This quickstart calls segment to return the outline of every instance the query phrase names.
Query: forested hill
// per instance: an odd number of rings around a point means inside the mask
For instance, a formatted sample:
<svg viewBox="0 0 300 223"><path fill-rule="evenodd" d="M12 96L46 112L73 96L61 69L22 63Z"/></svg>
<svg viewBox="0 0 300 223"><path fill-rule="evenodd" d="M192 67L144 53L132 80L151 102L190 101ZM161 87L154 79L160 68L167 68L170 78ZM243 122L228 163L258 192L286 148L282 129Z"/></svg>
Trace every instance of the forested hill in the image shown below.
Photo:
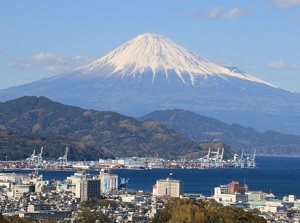
<svg viewBox="0 0 300 223"><path fill-rule="evenodd" d="M3 130L0 130L0 161L9 160L24 160L30 156L35 149L37 155L40 151L42 146L44 148L43 153L43 157L46 159L56 160L60 157L64 155L65 149L67 147L69 147L68 159L72 161L77 160L96 160L100 157L111 158L111 156L108 156L100 150L90 147L83 143L78 140L71 139L67 138L53 137L46 137L35 135L24 135L16 133L9 133Z"/></svg>
<svg viewBox="0 0 300 223"><path fill-rule="evenodd" d="M215 119L203 116L189 111L178 109L172 110L160 110L149 113L140 119L142 120L155 120L167 126L197 142L206 141L213 141L211 140L221 141L231 146L235 150L239 152L243 149L247 152L252 153L254 149L257 149L258 154L269 155L294 156L300 156L300 136L289 134L283 134L279 132L272 131L260 132L252 128L242 126L238 124L228 124Z"/></svg>
<svg viewBox="0 0 300 223"><path fill-rule="evenodd" d="M24 97L2 103L0 103L0 128L9 134L14 133L21 135L29 135L43 137L45 140L40 139L39 147L44 146L46 140L52 137L53 142L58 138L62 138L81 142L84 148L93 148L96 152L90 154L98 154L97 156L85 157L96 159L103 157L115 156L119 157L134 156L157 156L168 158L187 156L197 157L207 153L197 143L167 127L156 121L138 121L134 118L121 115L117 113L91 110L85 110L77 107L65 105L50 100L44 97L28 97ZM24 145L30 152L33 149L33 145ZM64 148L68 143L62 143L56 147ZM14 142L5 146L5 149L14 146ZM75 142L71 147L78 148ZM45 148L45 152L49 148Z"/></svg>

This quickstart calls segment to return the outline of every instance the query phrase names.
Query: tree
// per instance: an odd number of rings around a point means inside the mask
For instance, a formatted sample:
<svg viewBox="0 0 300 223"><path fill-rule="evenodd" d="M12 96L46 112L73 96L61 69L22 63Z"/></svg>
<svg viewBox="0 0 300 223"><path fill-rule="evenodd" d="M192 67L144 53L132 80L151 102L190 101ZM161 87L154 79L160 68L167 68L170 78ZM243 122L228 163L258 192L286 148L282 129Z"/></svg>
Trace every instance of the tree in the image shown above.
<svg viewBox="0 0 300 223"><path fill-rule="evenodd" d="M96 211L92 211L88 209L83 209L82 212L79 213L74 222L77 223L89 223L98 221L100 223L109 223L111 222L108 216L104 214L101 212Z"/></svg>
<svg viewBox="0 0 300 223"><path fill-rule="evenodd" d="M246 212L242 209L227 206L223 206L213 200L214 201L198 201L187 199L170 199L167 203L164 209L152 219L154 223L196 223L235 223L266 223L265 219L256 215Z"/></svg>
<svg viewBox="0 0 300 223"><path fill-rule="evenodd" d="M4 217L1 212L0 214L0 222L3 223L7 223L8 222Z"/></svg>

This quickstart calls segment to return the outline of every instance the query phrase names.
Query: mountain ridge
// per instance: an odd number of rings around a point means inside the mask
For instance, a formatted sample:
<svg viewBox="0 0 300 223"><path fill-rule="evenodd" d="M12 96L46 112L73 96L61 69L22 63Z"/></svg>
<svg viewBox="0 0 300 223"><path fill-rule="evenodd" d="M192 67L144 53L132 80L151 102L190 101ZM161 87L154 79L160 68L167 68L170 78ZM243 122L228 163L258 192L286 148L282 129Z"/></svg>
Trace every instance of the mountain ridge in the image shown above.
<svg viewBox="0 0 300 223"><path fill-rule="evenodd" d="M167 72L168 79L164 70L155 70L155 80L151 69L134 75L130 73L135 69L135 65L124 67L125 65L139 61L139 57L124 60L117 70L112 64L97 68L96 63L92 70L87 66L50 78L40 80L32 83L6 89L0 91L0 101L5 101L24 96L45 96L55 101L88 109L93 109L103 111L113 111L127 116L139 117L156 110L173 109L186 109L205 116L210 116L227 123L238 123L244 126L249 126L261 131L271 130L300 135L300 93L294 93L283 90L263 81L250 81L246 73L236 68L222 68L228 73L238 72L243 78L222 74L215 75L214 70L207 69L207 75L198 75L191 73L182 73L180 77L175 71L185 68L180 66ZM130 50L130 55L140 55L143 51L146 57L152 57L142 48L143 44L138 44L136 50ZM109 57L109 54L99 59L101 61ZM119 54L127 52L117 48ZM158 58L162 57L158 52ZM143 68L140 64L138 67Z"/></svg>
<svg viewBox="0 0 300 223"><path fill-rule="evenodd" d="M238 124L228 124L212 118L199 115L190 111L178 109L174 109L170 110L164 110L152 112L140 118L142 120L153 120L158 121L163 124L188 137L192 140L197 142L206 141L221 141L231 146L236 151L241 153L243 149L247 152L251 153L256 148L258 154L271 155L279 155L284 156L288 155L293 156L300 156L300 151L299 147L300 143L300 136L288 134L283 134L279 132L271 131L260 132L252 128L242 126Z"/></svg>
<svg viewBox="0 0 300 223"><path fill-rule="evenodd" d="M205 153L199 145L186 137L163 125L155 121L137 121L135 118L126 116L113 112L107 112L92 110L86 110L78 107L65 105L51 100L44 97L25 96L14 100L8 101L4 103L0 103L0 129L7 132L21 134L31 135L49 138L54 137L65 138L79 141L85 145L85 147L96 149L105 157L154 156L158 154L162 157L169 158L174 158L178 156L193 155ZM44 146L42 141L40 146Z"/></svg>

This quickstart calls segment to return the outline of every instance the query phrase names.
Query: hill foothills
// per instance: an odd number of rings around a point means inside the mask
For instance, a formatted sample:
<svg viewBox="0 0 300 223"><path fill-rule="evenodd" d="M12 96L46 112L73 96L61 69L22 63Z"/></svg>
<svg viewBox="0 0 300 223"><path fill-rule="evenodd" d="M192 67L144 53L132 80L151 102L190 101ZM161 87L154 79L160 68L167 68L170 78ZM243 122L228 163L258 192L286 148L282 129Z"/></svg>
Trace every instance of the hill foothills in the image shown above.
<svg viewBox="0 0 300 223"><path fill-rule="evenodd" d="M148 156L158 156L172 158L191 154L196 155L200 155L205 153L197 143L167 127L156 121L138 121L134 118L122 115L112 112L103 112L92 110L85 110L77 107L64 105L60 103L52 101L44 97L24 97L13 100L4 103L0 103L0 124L3 138L12 137L16 140L3 140L7 142L1 146L7 149L1 149L1 153L8 152L9 148L19 149L23 148L26 149L22 156L29 155L33 149L38 149L43 145L47 151L46 145L59 147L64 150L66 144L70 143L71 151L76 148L77 153L85 153L85 159L95 159L111 157ZM32 140L26 143L21 143L25 138L20 139L14 134L23 135L36 138L40 145ZM86 148L93 148L93 152L86 153ZM13 156L22 152L15 153L11 150ZM79 154L73 156L79 158ZM55 143L56 138L60 139ZM60 141L62 145L58 145Z"/></svg>
<svg viewBox="0 0 300 223"><path fill-rule="evenodd" d="M206 155L208 148L225 148L225 157L231 157L235 152L240 152L243 147L246 153L252 153L256 147L258 154L273 155L300 155L296 148L300 137L273 132L260 133L252 128L246 128L239 125L229 125L214 119L201 116L188 111L178 110L155 111L138 120L132 117L126 116L113 112L89 110L54 102L46 97L23 97L0 104L0 132L1 146L0 155L4 156L8 154L13 159L23 159L29 156L34 149L39 150L41 146L45 147L45 157L52 158L60 156L66 147L70 147L70 159L96 160L102 158L137 156L158 156L166 158L191 157L199 157Z"/></svg>

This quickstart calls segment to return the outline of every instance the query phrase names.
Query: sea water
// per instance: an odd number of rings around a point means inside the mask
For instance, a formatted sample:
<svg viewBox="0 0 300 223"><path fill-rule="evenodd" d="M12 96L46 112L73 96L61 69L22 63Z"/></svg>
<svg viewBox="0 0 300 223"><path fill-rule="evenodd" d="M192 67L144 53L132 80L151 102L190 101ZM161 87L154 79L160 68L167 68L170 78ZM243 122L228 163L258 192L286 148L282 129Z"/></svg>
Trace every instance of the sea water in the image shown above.
<svg viewBox="0 0 300 223"><path fill-rule="evenodd" d="M237 168L217 169L161 169L139 170L115 169L111 170L111 172L117 174L121 178L129 179L127 187L129 189L147 191L152 191L153 186L158 179L164 179L170 176L171 178L175 179L182 180L184 184L184 193L195 193L202 194L206 196L212 196L214 188L222 184L227 184L233 181L237 181L242 185L247 183L249 191L262 191L267 193L271 192L279 198L281 198L286 195L294 195L300 199L300 157L273 157L257 157L256 160L257 165L256 168L244 169ZM74 172L68 171L40 171L40 174L43 174L45 180L49 180L53 179L62 180L66 179L66 177L74 174ZM100 172L93 172L94 174L98 174Z"/></svg>

